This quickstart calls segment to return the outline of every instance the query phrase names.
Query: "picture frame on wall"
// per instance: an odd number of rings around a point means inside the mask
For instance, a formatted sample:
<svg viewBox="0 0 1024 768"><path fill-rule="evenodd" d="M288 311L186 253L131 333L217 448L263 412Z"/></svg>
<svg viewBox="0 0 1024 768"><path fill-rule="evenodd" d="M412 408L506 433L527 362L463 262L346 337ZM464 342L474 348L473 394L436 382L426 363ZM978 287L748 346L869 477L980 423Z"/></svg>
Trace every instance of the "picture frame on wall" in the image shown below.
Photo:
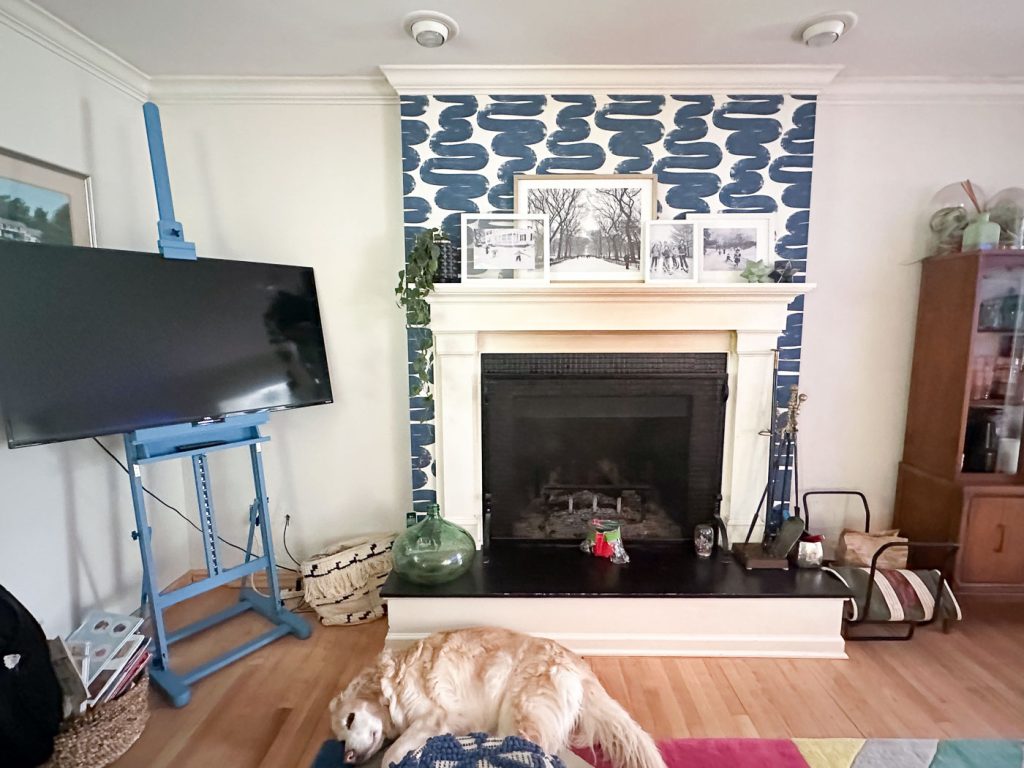
<svg viewBox="0 0 1024 768"><path fill-rule="evenodd" d="M699 251L697 247L697 223L683 219L665 219L645 222L645 281L653 283L696 283L698 278L699 264Z"/></svg>
<svg viewBox="0 0 1024 768"><path fill-rule="evenodd" d="M543 174L514 176L514 208L517 214L543 214L548 216L550 237L550 281L618 281L641 282L644 278L644 223L655 218L657 202L656 176L652 174Z"/></svg>
<svg viewBox="0 0 1024 768"><path fill-rule="evenodd" d="M720 214L687 214L685 220L694 223L699 266L698 282L739 282L747 261L758 261L769 263L772 251L771 234L773 217L769 214L724 213Z"/></svg>
<svg viewBox="0 0 1024 768"><path fill-rule="evenodd" d="M88 176L11 151L0 148L0 240L62 245L95 246L95 231L92 206L91 182Z"/></svg>
<svg viewBox="0 0 1024 768"><path fill-rule="evenodd" d="M549 280L549 220L546 214L489 213L485 214L463 214L461 218L462 268L462 282L501 284L513 281L521 282L544 283Z"/></svg>

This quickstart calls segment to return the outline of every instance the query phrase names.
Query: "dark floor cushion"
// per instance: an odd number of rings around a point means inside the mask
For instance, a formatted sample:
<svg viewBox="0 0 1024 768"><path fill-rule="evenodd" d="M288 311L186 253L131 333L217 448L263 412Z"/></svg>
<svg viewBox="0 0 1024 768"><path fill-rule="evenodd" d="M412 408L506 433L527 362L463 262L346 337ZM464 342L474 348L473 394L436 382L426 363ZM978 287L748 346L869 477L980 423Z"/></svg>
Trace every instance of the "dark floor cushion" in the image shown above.
<svg viewBox="0 0 1024 768"><path fill-rule="evenodd" d="M856 596L848 601L846 616L849 621L921 622L930 620L936 610L934 595L940 578L940 571L933 570L877 569L870 603L865 612L864 607L870 573L870 568L853 566L833 566L824 570L834 573ZM947 579L939 600L937 619L960 620L963 614Z"/></svg>

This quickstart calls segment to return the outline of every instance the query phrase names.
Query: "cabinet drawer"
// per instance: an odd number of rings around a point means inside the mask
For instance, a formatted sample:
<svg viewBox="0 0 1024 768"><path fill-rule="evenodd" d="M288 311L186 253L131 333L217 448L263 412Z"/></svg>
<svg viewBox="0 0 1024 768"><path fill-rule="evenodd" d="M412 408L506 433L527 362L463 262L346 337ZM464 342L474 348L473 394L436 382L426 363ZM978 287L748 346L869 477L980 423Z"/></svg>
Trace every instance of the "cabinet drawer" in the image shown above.
<svg viewBox="0 0 1024 768"><path fill-rule="evenodd" d="M965 583L988 584L1024 585L1024 498L975 497L970 503L963 544L960 580Z"/></svg>

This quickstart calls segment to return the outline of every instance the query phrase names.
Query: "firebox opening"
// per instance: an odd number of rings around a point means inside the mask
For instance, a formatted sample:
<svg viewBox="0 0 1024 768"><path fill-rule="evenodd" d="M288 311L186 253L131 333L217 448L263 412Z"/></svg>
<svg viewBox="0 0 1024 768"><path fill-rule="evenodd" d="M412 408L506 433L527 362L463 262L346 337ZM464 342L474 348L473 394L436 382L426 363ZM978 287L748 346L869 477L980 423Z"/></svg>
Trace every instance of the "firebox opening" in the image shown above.
<svg viewBox="0 0 1024 768"><path fill-rule="evenodd" d="M482 355L485 518L490 543L513 540L579 541L585 534L588 521L596 516L621 520L625 540L688 540L696 523L708 520L714 512L721 482L721 459L725 409L726 363L725 354Z"/></svg>

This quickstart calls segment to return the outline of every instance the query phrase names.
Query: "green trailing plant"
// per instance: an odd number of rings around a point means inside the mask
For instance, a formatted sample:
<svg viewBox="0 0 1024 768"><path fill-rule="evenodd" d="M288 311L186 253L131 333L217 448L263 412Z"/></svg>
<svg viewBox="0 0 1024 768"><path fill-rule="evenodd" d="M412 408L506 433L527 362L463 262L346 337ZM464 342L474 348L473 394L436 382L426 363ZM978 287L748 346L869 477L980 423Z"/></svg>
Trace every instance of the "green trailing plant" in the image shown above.
<svg viewBox="0 0 1024 768"><path fill-rule="evenodd" d="M440 232L432 228L419 234L407 256L405 269L401 270L395 291L398 303L406 312L406 326L410 333L410 338L415 338L417 342L415 356L411 363L415 378L410 385L410 396L423 396L428 403L432 403L432 394L430 390L431 366L433 346L433 337L429 330L430 308L427 298L433 290L438 269L441 249L439 244Z"/></svg>

